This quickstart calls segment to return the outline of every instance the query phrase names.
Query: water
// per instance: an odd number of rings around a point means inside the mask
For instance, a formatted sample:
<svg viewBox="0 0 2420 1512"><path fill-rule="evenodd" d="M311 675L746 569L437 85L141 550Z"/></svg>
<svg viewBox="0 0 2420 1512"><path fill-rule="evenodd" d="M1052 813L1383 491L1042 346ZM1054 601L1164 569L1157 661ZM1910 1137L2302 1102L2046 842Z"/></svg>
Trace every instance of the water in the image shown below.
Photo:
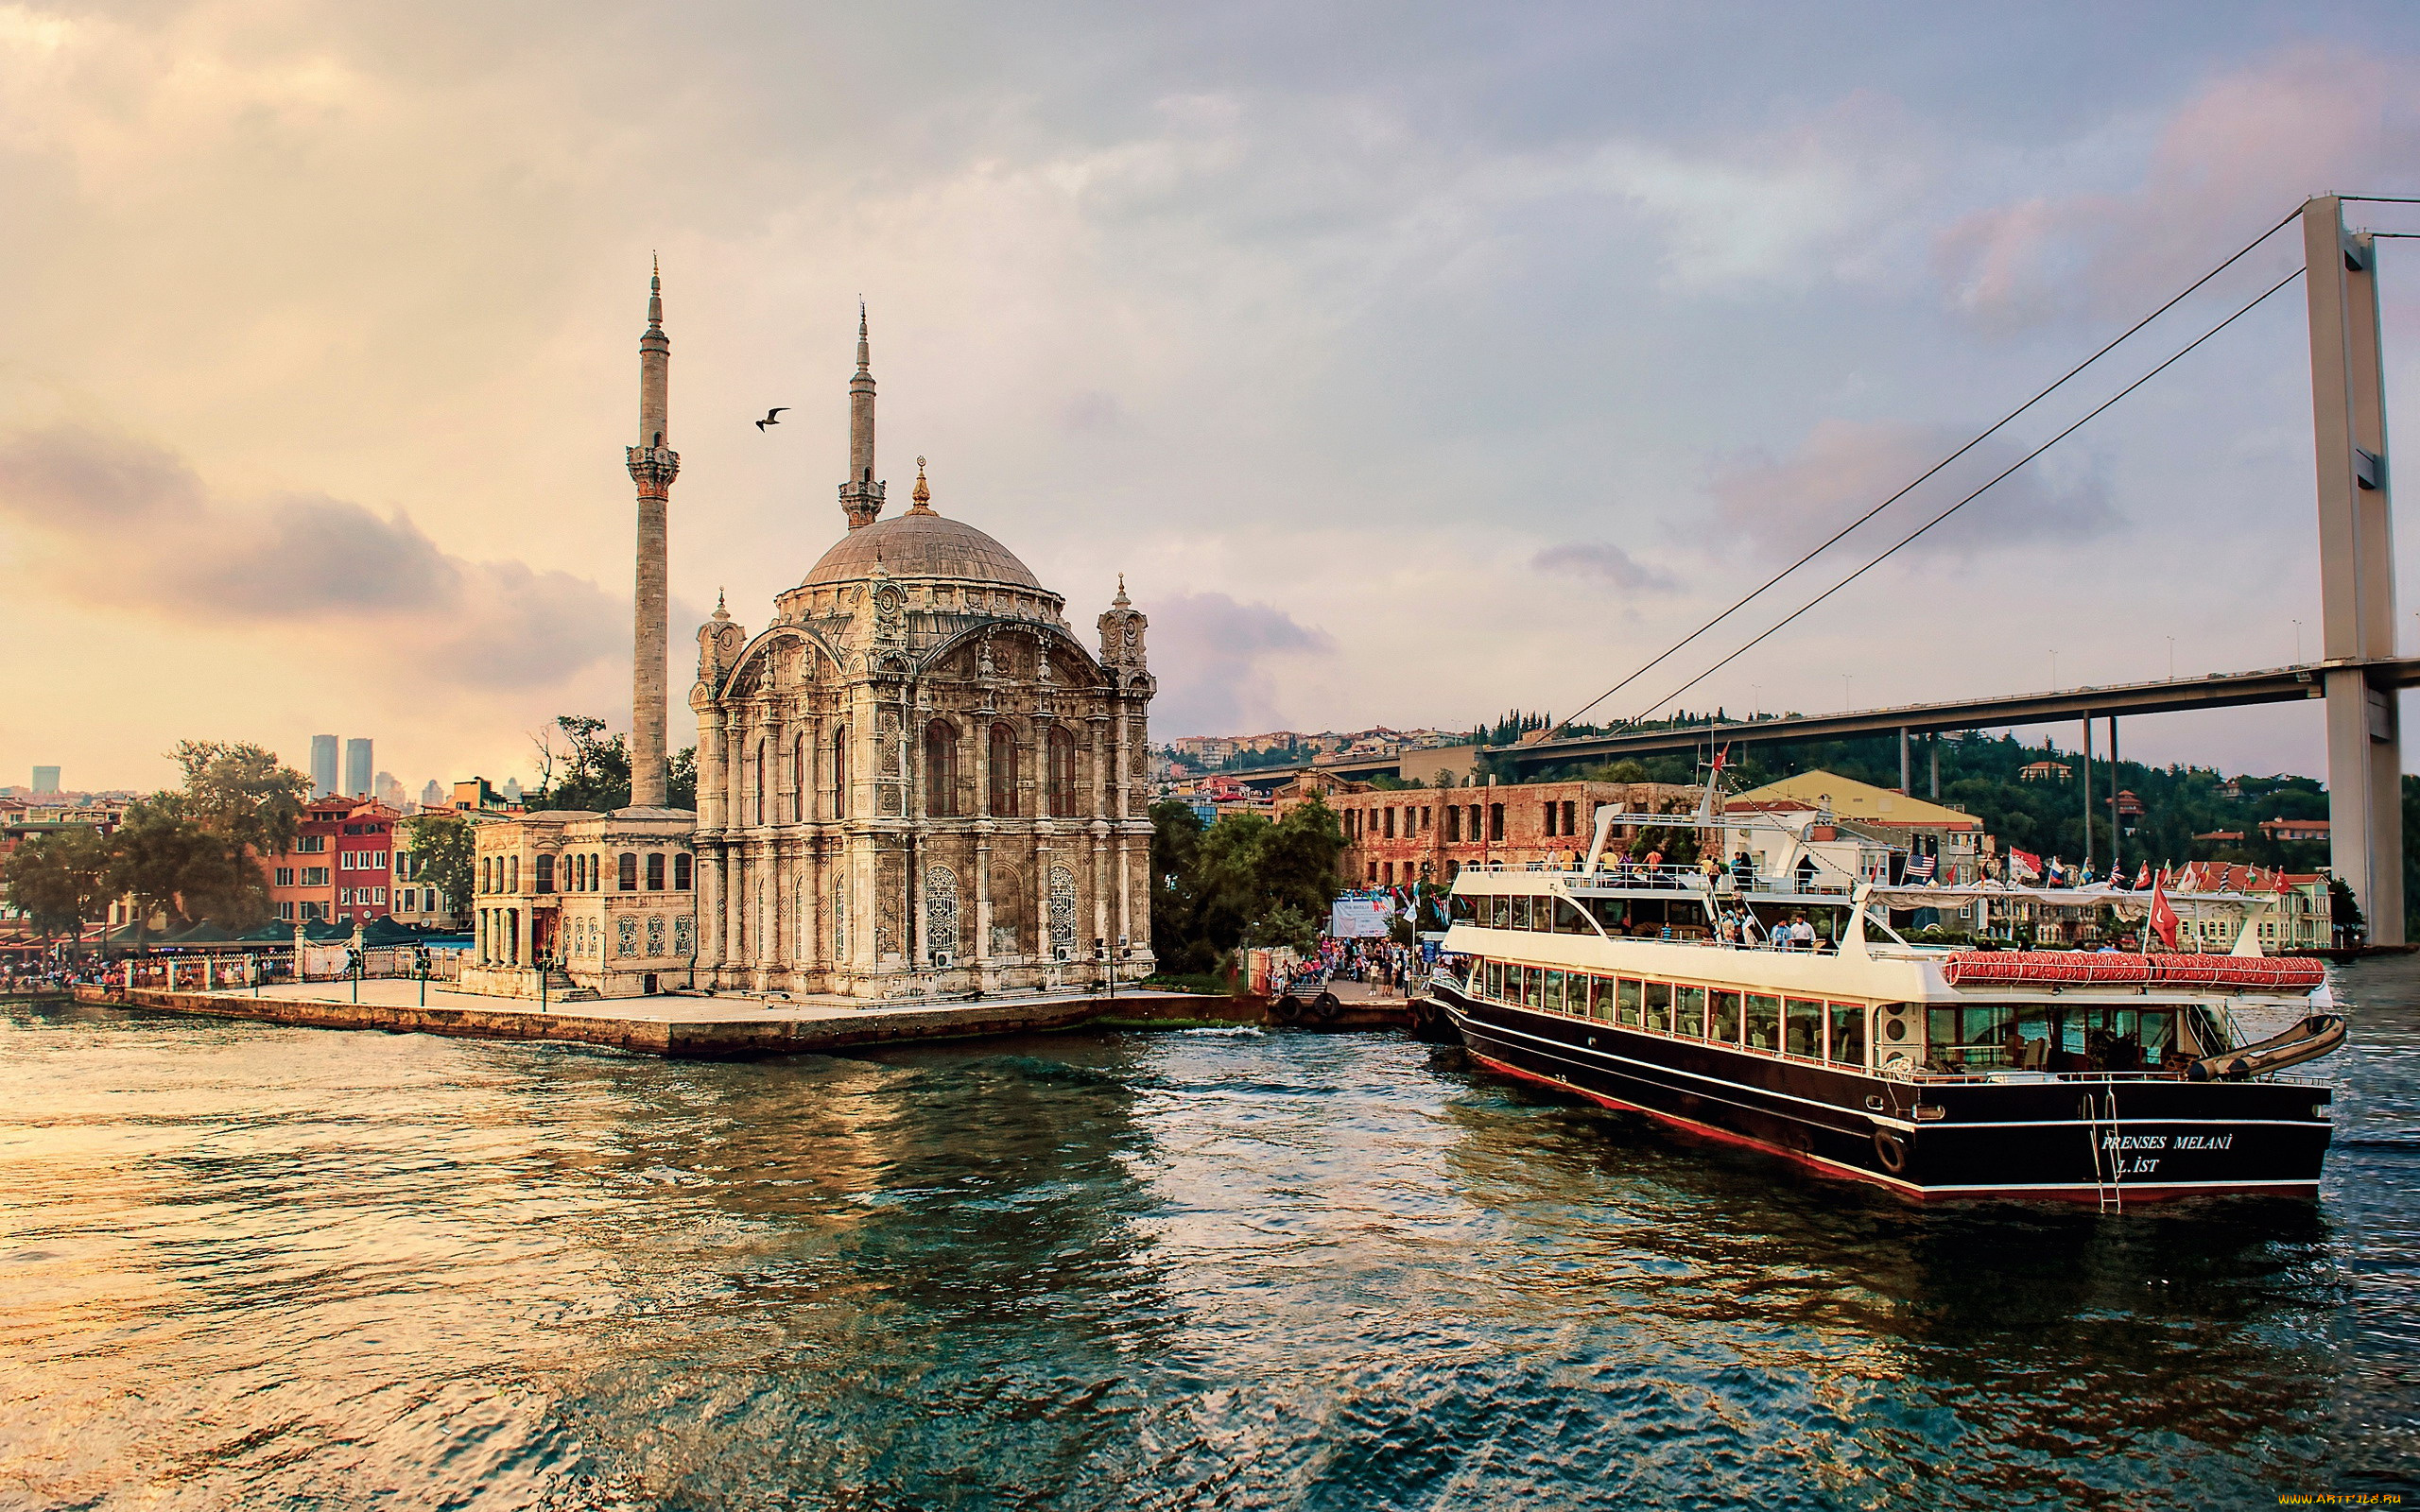
<svg viewBox="0 0 2420 1512"><path fill-rule="evenodd" d="M2419 1489L2420 965L2401 961L2345 972L2355 1040L2335 1061L2342 1126L2319 1205L2244 1200L2126 1214L1999 1208L1923 1211L1473 1074L1457 1053L1389 1037L1238 1032L1076 1035L745 1065L665 1063L579 1049L325 1032L89 1010L11 1010L0 1020L0 1507L2266 1507L2294 1490Z"/></svg>

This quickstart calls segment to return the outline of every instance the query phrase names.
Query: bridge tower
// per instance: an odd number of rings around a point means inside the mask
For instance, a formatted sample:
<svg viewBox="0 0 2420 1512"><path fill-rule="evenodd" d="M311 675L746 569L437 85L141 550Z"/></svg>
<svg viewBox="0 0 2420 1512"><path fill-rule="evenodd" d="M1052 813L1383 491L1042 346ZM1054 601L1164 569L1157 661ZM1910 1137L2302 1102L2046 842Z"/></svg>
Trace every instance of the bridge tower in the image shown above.
<svg viewBox="0 0 2420 1512"><path fill-rule="evenodd" d="M2323 196L2308 201L2303 212L2313 391L2331 845L2332 868L2350 887L2367 920L2371 944L2405 943L2398 690L2362 663L2395 656L2397 632L2376 250L2370 234L2346 235L2340 197Z"/></svg>

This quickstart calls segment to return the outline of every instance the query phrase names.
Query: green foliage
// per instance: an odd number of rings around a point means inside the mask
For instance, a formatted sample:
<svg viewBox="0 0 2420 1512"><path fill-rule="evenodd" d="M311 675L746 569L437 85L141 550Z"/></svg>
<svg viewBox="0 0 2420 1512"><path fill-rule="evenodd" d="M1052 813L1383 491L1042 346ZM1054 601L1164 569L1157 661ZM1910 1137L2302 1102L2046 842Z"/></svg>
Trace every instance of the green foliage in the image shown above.
<svg viewBox="0 0 2420 1512"><path fill-rule="evenodd" d="M0 861L0 895L5 895L10 906L26 914L45 936L62 931L80 943L83 925L104 919L113 892L111 886L112 847L95 828L79 826L36 834Z"/></svg>
<svg viewBox="0 0 2420 1512"><path fill-rule="evenodd" d="M630 805L631 791L631 761L626 735L604 736L605 721L586 715L559 715L554 724L564 744L559 750L552 733L534 737L539 769L538 788L526 801L531 809L564 809L609 813ZM666 804L670 808L695 810L697 786L696 747L688 747L672 755L667 762Z"/></svg>
<svg viewBox="0 0 2420 1512"><path fill-rule="evenodd" d="M474 893L475 864L475 827L471 821L455 812L418 815L406 820L403 827L404 849L420 859L420 876L440 890L455 908L461 908Z"/></svg>
<svg viewBox="0 0 2420 1512"><path fill-rule="evenodd" d="M112 889L133 900L136 943L142 942L153 912L192 919L207 919L233 931L253 927L267 916L267 890L258 867L241 844L208 830L187 815L185 794L162 793L130 805L123 822L110 837L112 855L108 877Z"/></svg>
<svg viewBox="0 0 2420 1512"><path fill-rule="evenodd" d="M267 854L292 844L312 790L308 776L281 765L273 753L250 743L182 741L170 753L183 773L181 808L184 816L205 830L235 845Z"/></svg>
<svg viewBox="0 0 2420 1512"><path fill-rule="evenodd" d="M1314 942L1340 885L1336 868L1345 841L1335 813L1317 800L1300 806L1276 824L1258 815L1229 815L1206 830L1187 805L1166 799L1152 807L1153 948L1164 971L1183 974L1213 971L1225 953L1242 944L1291 944L1305 950Z"/></svg>

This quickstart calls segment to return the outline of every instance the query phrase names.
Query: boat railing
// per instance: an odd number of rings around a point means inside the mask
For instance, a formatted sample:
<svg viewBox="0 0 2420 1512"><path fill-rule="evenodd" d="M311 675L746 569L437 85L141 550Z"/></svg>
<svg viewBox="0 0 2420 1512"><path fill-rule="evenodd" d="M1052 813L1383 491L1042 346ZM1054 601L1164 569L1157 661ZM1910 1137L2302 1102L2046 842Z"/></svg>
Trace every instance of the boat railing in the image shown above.
<svg viewBox="0 0 2420 1512"><path fill-rule="evenodd" d="M1497 875L1534 874L1563 878L1567 885L1586 887L1640 888L1704 892L1710 887L1719 894L1811 898L1834 902L1851 897L1856 884L1836 875L1821 875L1803 881L1786 876L1753 875L1727 868L1712 873L1694 866L1667 864L1654 867L1611 860L1594 869L1542 861L1524 862L1475 862L1462 867L1461 872Z"/></svg>
<svg viewBox="0 0 2420 1512"><path fill-rule="evenodd" d="M2029 1071L2014 1067L1959 1073L1884 1066L1875 1070L1876 1074L1891 1080L1922 1085L2033 1085L2054 1083L2184 1082L2190 1080L2183 1071ZM2272 1074L2249 1078L2266 1084L2326 1087L2332 1084L2319 1079Z"/></svg>

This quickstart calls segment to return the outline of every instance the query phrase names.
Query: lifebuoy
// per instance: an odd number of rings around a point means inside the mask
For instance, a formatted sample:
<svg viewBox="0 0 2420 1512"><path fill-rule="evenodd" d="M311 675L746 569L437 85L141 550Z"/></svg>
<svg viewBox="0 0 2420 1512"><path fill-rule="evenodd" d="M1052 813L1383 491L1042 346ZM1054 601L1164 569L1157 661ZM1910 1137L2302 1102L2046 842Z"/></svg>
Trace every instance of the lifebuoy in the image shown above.
<svg viewBox="0 0 2420 1512"><path fill-rule="evenodd" d="M1290 996L1280 997L1270 1006L1270 1017L1281 1022L1291 1023L1299 1021L1303 1015L1304 1005L1300 999Z"/></svg>
<svg viewBox="0 0 2420 1512"><path fill-rule="evenodd" d="M1893 1130L1877 1126L1873 1135L1873 1143L1878 1160L1885 1170L1894 1175L1904 1173L1908 1164L1908 1150L1900 1136Z"/></svg>

